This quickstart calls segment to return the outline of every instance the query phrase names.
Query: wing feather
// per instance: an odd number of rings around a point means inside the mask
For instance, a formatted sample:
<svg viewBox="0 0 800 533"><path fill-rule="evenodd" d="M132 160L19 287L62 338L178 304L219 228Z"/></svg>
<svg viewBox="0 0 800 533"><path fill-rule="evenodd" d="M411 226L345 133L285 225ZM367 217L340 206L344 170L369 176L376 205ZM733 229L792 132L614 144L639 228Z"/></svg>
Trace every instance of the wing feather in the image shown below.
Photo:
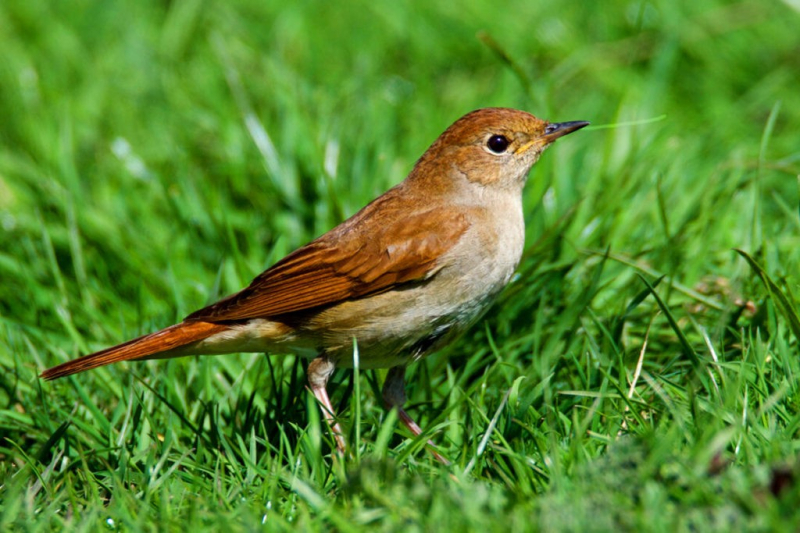
<svg viewBox="0 0 800 533"><path fill-rule="evenodd" d="M408 217L393 217L395 222L367 227L357 215L325 235L294 252L257 277L245 290L189 315L186 320L198 320L218 322L273 317L284 314L307 310L388 290L405 283L424 279L441 267L440 259L460 238L470 225L462 211L452 208L441 208Z"/></svg>

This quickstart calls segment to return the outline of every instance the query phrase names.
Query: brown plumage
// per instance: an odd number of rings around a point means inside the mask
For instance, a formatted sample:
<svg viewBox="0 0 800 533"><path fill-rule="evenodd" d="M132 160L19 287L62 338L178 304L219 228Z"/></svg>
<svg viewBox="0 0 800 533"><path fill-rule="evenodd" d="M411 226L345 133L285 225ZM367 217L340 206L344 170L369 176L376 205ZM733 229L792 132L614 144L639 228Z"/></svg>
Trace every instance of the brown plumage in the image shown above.
<svg viewBox="0 0 800 533"><path fill-rule="evenodd" d="M493 108L474 111L455 122L428 149L405 180L335 228L284 258L259 276L244 290L187 316L184 322L43 371L42 378L54 379L119 361L236 352L294 352L313 359L308 368L309 384L333 430L339 450L346 448L324 386L336 366L352 366L353 339L357 340L362 368L391 368L382 392L385 403L398 409L401 421L417 436L422 431L402 409L404 369L408 363L453 340L479 318L510 279L523 251L524 231L521 198L528 172L545 148L556 139L589 124L584 122L552 124L521 111Z"/></svg>
<svg viewBox="0 0 800 533"><path fill-rule="evenodd" d="M196 341L204 339L215 333L225 330L228 326L206 322L184 322L169 327L154 333L142 336L123 343L76 359L48 369L41 374L42 378L50 380L93 369L102 366L122 361L145 359L154 354L174 349Z"/></svg>
<svg viewBox="0 0 800 533"><path fill-rule="evenodd" d="M387 220L387 224L368 228L376 231L371 235L366 235L363 220L376 209L391 210L393 195L389 198L374 202L353 217L325 235L292 253L260 275L243 291L189 315L186 320L234 321L258 318L269 318L332 304L392 289L407 282L423 279L435 266L436 260L452 246L469 226L468 221L454 208L440 208L437 213L426 212L405 218L399 213Z"/></svg>

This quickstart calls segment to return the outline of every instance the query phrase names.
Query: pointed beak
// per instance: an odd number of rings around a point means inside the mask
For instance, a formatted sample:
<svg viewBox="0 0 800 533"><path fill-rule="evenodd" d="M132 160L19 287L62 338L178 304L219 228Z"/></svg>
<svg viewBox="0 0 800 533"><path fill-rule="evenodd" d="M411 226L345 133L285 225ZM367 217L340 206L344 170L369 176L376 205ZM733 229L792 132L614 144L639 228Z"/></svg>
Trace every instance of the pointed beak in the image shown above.
<svg viewBox="0 0 800 533"><path fill-rule="evenodd" d="M589 125L590 123L586 121L570 121L572 122L551 123L546 126L544 136L538 138L548 144L563 136L571 133Z"/></svg>
<svg viewBox="0 0 800 533"><path fill-rule="evenodd" d="M528 142L520 147L516 152L518 155L526 152L533 147L537 147L543 149L559 138L563 136L578 130L590 124L588 121L571 121L573 122L554 123L550 123L546 126L544 134L538 137L533 138Z"/></svg>

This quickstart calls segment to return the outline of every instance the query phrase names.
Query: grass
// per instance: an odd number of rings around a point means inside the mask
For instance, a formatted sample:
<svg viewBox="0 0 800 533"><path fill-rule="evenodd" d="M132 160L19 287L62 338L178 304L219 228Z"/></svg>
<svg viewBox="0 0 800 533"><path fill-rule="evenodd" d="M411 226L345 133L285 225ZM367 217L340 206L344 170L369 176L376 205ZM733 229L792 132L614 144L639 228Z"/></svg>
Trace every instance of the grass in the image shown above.
<svg viewBox="0 0 800 533"><path fill-rule="evenodd" d="M579 2L429 3L415 7L358 0L346 8L324 2L49 2L35 1L0 4L0 428L0 530L184 531L189 530L434 530L685 531L797 529L800 422L798 148L800 105L796 1L604 2L602 9ZM48 384L36 377L45 367L167 325L245 284L265 267L346 217L405 176L418 156L448 124L470 109L495 105L523 108L555 121L590 120L594 125L558 143L532 171L526 193L527 250L517 276L485 320L454 345L410 368L409 408L454 465L442 467L380 407L378 392L386 371L338 372L331 390L355 449L345 462L331 456L331 439L304 384L304 362L289 356L242 355L116 365Z"/></svg>

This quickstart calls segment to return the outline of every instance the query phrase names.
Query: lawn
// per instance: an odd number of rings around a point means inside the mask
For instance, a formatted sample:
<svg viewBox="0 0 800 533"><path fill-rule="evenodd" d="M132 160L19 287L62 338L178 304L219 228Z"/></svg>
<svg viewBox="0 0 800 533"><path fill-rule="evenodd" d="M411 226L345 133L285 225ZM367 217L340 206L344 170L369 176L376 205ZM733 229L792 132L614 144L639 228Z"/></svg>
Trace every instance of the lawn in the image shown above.
<svg viewBox="0 0 800 533"><path fill-rule="evenodd" d="M0 5L0 531L245 531L266 530L417 531L665 531L796 530L800 525L800 78L800 5L797 0L438 2L280 2L192 0L123 2L27 0ZM527 248L516 277L489 313L459 341L409 368L407 407L453 465L443 466L382 407L379 393L386 371L337 371L329 388L353 449L345 460L333 453L331 436L305 384L305 361L290 354L249 354L124 363L48 383L37 378L44 368L174 323L196 309L243 287L270 264L335 225L403 178L423 151L454 120L472 109L491 106L516 107L554 121L589 120L593 125L558 142L531 171L525 195Z"/></svg>

